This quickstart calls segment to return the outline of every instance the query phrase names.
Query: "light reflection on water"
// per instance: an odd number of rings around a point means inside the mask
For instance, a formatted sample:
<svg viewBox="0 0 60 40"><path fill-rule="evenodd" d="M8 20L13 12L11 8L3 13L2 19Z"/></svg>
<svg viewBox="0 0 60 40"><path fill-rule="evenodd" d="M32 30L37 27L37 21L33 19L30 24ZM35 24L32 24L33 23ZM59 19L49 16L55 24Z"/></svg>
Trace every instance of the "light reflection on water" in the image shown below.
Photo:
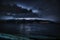
<svg viewBox="0 0 60 40"><path fill-rule="evenodd" d="M39 35L37 36L42 35L56 35L56 32L57 28L55 27L58 27L54 24L43 24L39 23L41 24L35 23L29 23L25 24L21 23L23 24L11 23L5 23L7 24L2 24L2 27L1 27L3 31L4 28L5 32L9 33L7 32L11 33L9 32L16 34L14 33L25 35L27 36L32 35Z"/></svg>

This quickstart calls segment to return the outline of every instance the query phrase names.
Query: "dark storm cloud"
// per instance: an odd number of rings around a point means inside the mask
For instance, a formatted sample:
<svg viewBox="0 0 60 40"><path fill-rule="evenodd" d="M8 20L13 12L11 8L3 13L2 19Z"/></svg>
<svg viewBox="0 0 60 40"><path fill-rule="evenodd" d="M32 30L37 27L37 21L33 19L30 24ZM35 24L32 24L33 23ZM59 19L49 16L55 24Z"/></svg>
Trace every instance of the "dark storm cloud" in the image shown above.
<svg viewBox="0 0 60 40"><path fill-rule="evenodd" d="M32 7L32 9L37 9L41 12L39 12L39 17L41 14L43 18L47 18L45 17L50 18L57 20L60 18L58 11L58 4L57 0L20 0L20 5L22 3L28 6ZM59 16L59 17L58 18L58 16Z"/></svg>
<svg viewBox="0 0 60 40"><path fill-rule="evenodd" d="M8 2L12 1L10 2L18 4L25 8L29 9L30 7L33 11L33 8L35 10L39 10L38 16L39 15L40 16L42 16L42 18L48 18L56 20L60 19L60 14L58 12L58 4L57 0L11 0Z"/></svg>
<svg viewBox="0 0 60 40"><path fill-rule="evenodd" d="M57 1L55 0L48 0L50 1L46 0L19 0L19 3L22 4L26 5L27 6L33 7L35 9L40 9L38 10L45 12L43 13L53 14L53 15L56 14L58 9L56 8L58 8L57 3ZM49 12L50 13L48 13L48 12ZM45 15L46 14L44 14L44 15Z"/></svg>

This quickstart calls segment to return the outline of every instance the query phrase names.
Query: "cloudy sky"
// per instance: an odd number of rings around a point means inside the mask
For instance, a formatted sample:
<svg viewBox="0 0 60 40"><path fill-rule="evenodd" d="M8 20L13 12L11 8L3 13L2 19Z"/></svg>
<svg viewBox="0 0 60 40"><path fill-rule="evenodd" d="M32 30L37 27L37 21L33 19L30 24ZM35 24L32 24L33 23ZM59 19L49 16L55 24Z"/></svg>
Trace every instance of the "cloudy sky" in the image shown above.
<svg viewBox="0 0 60 40"><path fill-rule="evenodd" d="M39 12L37 13L40 17L41 14L42 18L44 18L53 19L58 21L59 19L60 21L60 13L58 11L59 7L58 2L58 0L9 0L11 1L7 1L6 3L10 3L8 2L16 4L19 8L20 5L22 8L25 8L29 10L30 9L34 10L32 11L35 12ZM5 1L6 1L7 0L5 0Z"/></svg>

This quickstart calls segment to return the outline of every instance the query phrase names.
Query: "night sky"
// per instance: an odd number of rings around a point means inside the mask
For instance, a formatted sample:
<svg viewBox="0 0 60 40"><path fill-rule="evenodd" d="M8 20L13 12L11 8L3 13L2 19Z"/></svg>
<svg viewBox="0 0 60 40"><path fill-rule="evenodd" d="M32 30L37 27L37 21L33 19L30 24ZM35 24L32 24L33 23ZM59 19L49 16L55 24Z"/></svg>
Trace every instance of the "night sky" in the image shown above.
<svg viewBox="0 0 60 40"><path fill-rule="evenodd" d="M6 5L6 4L10 4L11 6L15 4L15 5L24 9L30 10L31 9L32 10L32 13L29 15L34 16L32 14L37 14L39 18L41 18L43 21L45 18L46 20L48 19L49 20L51 21L51 20L55 22L59 22L60 23L60 13L59 13L59 0L2 0L2 1L0 1L0 3L1 3L3 4ZM59 28L60 24L54 24L52 23L52 24L30 24L30 23L29 24L18 24L17 22L15 22L14 23L12 22L11 23L10 22L5 24L0 24L1 27L0 30L1 32L11 32L11 33L14 33L14 32L18 34L19 33L20 34L21 30L26 32L23 32L23 34L29 34L30 31L33 33L32 35L34 34L33 31L40 31L40 32L36 32L36 33L41 33L42 34L42 33L50 36L50 35L53 35L53 36L55 35L55 36L59 36L60 37L60 27ZM16 14L15 13L11 13L11 12L10 13L7 12L9 16L7 16L5 14L3 16L1 16L2 13L1 13L1 10L0 10L0 21L1 19L14 19L14 17L17 17L18 16L18 18L21 18L20 16L24 16L25 18L26 14L17 14L17 13ZM21 27L25 27L23 29L21 29ZM10 14L13 14L11 17ZM30 30L31 28L32 30ZM13 16L13 15L15 15ZM23 29L25 29L23 30ZM41 32L43 32L41 33ZM4 13L4 12L3 13ZM28 15L28 14L27 14ZM36 16L35 16L36 17ZM22 18L23 18L23 17ZM18 21L19 22L19 21ZM1 22L2 23L2 22ZM14 29L14 30L13 30ZM29 32L28 31L29 31ZM46 33L47 33L47 34ZM36 34L35 35L36 35Z"/></svg>
<svg viewBox="0 0 60 40"><path fill-rule="evenodd" d="M38 14L39 17L46 19L51 19L55 21L60 21L60 17L59 8L59 0L8 0L10 1L6 0L1 3L6 3L6 4L10 3L11 4L15 4L19 7L21 7L29 10L32 9L34 13Z"/></svg>

